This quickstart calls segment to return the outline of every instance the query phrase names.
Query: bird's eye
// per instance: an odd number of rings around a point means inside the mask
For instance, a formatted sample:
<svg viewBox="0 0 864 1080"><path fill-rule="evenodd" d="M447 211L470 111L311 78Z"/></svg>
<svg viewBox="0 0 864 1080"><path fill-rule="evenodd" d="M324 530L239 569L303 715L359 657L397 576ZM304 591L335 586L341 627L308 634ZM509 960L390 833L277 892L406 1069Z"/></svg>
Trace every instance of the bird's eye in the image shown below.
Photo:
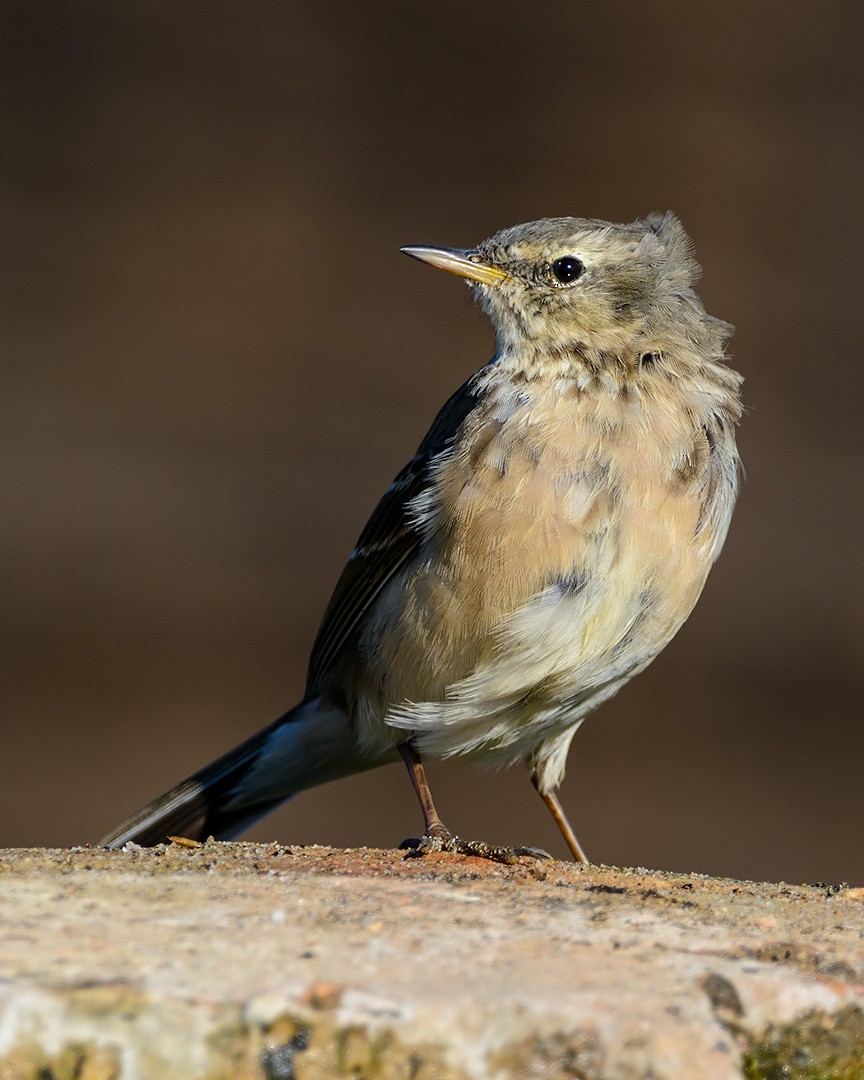
<svg viewBox="0 0 864 1080"><path fill-rule="evenodd" d="M584 270L584 265L579 259L573 256L565 256L555 260L551 265L551 270L554 277L560 284L570 284L579 278Z"/></svg>

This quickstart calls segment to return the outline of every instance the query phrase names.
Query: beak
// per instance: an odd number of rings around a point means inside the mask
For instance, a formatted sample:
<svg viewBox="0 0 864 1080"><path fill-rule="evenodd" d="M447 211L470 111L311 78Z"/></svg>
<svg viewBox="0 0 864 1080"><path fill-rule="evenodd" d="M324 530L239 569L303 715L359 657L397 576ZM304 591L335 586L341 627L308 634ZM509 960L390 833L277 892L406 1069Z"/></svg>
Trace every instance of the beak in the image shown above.
<svg viewBox="0 0 864 1080"><path fill-rule="evenodd" d="M497 286L509 276L505 271L481 261L479 254L476 250L425 246L410 246L399 249L405 254L438 268L475 282L493 286Z"/></svg>

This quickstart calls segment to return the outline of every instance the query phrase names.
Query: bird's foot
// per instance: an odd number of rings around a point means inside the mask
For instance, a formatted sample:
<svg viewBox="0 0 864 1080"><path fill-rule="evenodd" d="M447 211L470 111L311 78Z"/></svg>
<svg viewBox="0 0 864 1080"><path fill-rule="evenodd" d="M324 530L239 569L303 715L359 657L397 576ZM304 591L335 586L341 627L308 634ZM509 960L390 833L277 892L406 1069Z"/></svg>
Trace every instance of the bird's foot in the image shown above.
<svg viewBox="0 0 864 1080"><path fill-rule="evenodd" d="M416 839L407 839L400 844L400 849L404 849L408 858L418 858L434 852L442 852L480 858L509 865L516 865L522 856L537 859L552 859L551 855L542 849L534 847L501 847L481 841L468 840L454 835L446 830L435 829Z"/></svg>

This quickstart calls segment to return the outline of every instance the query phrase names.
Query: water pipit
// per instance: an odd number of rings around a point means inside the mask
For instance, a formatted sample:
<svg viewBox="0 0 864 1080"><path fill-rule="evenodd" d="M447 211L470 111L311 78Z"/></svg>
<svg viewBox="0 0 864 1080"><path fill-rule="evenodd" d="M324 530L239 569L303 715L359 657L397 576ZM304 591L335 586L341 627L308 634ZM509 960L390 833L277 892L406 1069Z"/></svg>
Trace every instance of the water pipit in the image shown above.
<svg viewBox="0 0 864 1080"><path fill-rule="evenodd" d="M503 230L471 250L409 246L404 253L466 279L494 327L498 351L443 406L415 455L384 493L340 576L313 647L304 699L280 719L140 811L101 841L111 846L158 843L171 836L231 838L288 798L307 788L392 761L405 760L423 810L425 830L418 850L441 849L509 860L519 851L458 839L443 825L432 800L422 762L457 757L492 766L523 762L578 861L586 859L557 797L571 740L584 718L653 660L688 618L724 541L736 497L738 465L734 428L740 414L740 377L723 360L731 326L707 314L693 287L697 272L685 231L673 214L622 225L577 218L550 218Z"/></svg>

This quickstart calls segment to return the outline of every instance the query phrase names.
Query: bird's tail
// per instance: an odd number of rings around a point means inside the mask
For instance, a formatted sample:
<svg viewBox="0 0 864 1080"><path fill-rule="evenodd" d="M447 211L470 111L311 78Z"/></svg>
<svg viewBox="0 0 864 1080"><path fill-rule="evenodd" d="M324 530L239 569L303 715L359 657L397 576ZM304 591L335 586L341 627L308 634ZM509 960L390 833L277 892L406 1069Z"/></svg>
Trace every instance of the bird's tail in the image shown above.
<svg viewBox="0 0 864 1080"><path fill-rule="evenodd" d="M99 845L117 849L130 841L146 847L161 843L174 834L202 841L211 835L219 839L231 839L283 802L306 788L383 763L379 760L362 758L357 752L346 714L317 700L305 702L143 808L100 840Z"/></svg>

